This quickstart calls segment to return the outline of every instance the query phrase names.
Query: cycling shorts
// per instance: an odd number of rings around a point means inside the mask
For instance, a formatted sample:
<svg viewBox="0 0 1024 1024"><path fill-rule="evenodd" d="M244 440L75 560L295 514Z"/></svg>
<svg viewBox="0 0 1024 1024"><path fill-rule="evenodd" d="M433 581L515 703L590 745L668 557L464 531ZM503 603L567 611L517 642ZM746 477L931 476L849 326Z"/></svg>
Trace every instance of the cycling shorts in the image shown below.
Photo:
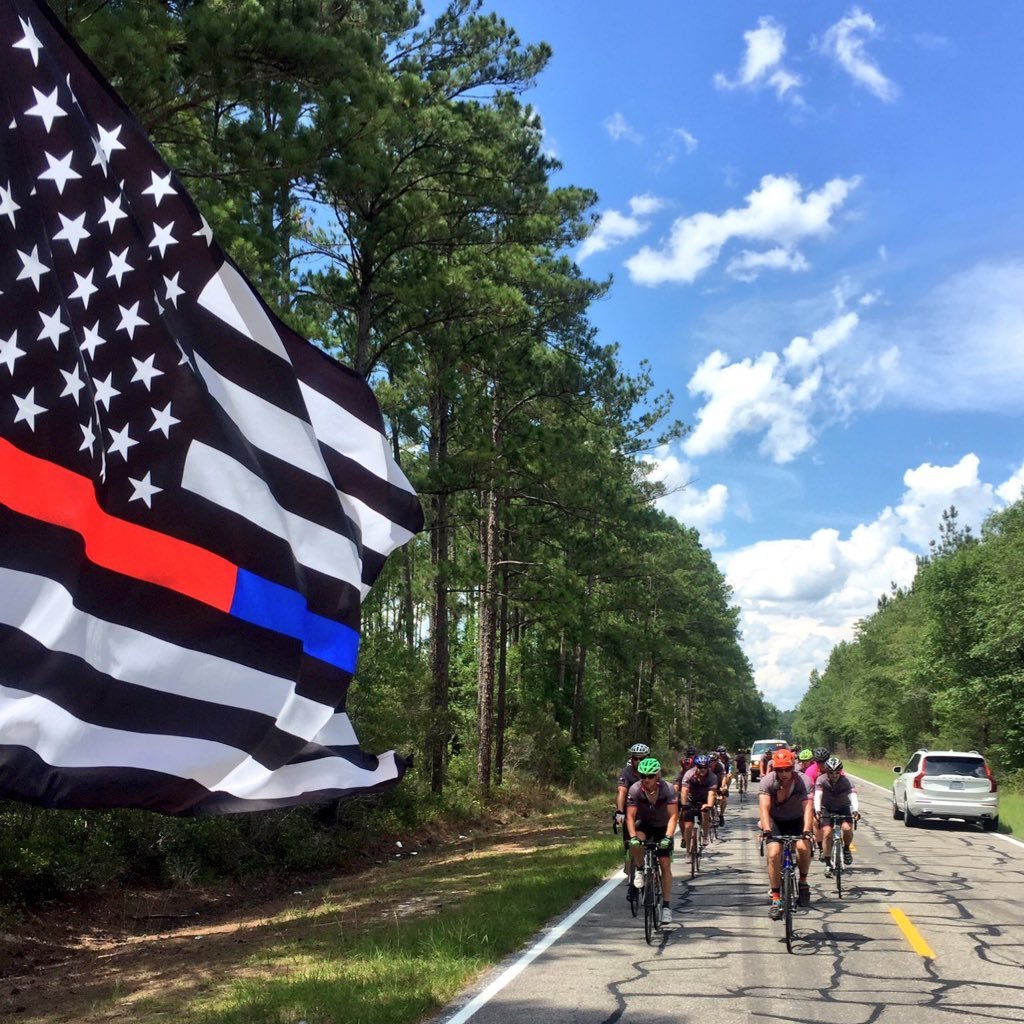
<svg viewBox="0 0 1024 1024"><path fill-rule="evenodd" d="M781 836L802 836L804 821L802 817L791 819L771 819L772 831ZM767 840L770 842L774 840Z"/></svg>
<svg viewBox="0 0 1024 1024"><path fill-rule="evenodd" d="M830 817L833 814L839 815L843 822L852 824L853 819L852 814L852 809L848 806L838 811L829 811L822 808L821 815L821 822L822 826L831 826Z"/></svg>
<svg viewBox="0 0 1024 1024"><path fill-rule="evenodd" d="M650 826L639 820L636 825L638 833L642 832L646 839L651 840L659 841L666 837L667 830L667 826ZM674 838L670 838L670 842L667 848L658 850L657 854L659 858L671 858L674 845Z"/></svg>
<svg viewBox="0 0 1024 1024"><path fill-rule="evenodd" d="M692 822L695 818L706 805L702 804L689 804L682 807L681 814L681 820L684 822Z"/></svg>

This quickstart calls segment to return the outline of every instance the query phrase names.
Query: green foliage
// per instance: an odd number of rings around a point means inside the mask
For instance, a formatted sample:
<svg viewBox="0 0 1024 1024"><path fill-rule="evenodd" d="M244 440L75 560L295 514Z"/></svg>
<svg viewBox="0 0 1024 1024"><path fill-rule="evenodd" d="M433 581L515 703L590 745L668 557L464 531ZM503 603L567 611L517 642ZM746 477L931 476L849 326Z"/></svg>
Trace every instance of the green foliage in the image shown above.
<svg viewBox="0 0 1024 1024"><path fill-rule="evenodd" d="M959 526L955 507L943 512L938 541L931 543L929 556L920 559L914 583L907 591L896 588L879 602L876 613L859 624L855 641L834 648L824 675L812 674L810 687L798 710L797 725L801 733L870 757L889 753L898 761L919 745L981 749L998 769L1016 770L1024 760L1024 589L1024 499L986 519L979 539Z"/></svg>
<svg viewBox="0 0 1024 1024"><path fill-rule="evenodd" d="M727 583L695 531L657 510L665 489L649 478L648 452L686 432L667 418L672 395L657 393L646 364L626 373L614 345L599 343L587 312L611 284L586 278L565 251L592 230L596 196L587 188L552 182L559 165L545 154L541 121L519 98L551 57L546 44L528 44L478 0L455 0L431 20L410 0L174 0L62 0L56 9L186 182L219 239L279 315L376 384L395 451L425 503L429 529L392 557L364 604L360 668L345 701L366 747L414 754L417 764L395 793L336 806L215 821L172 822L141 814L55 814L5 811L0 867L21 899L128 878L178 885L219 871L233 878L333 863L355 834L419 826L437 814L473 815L494 798L522 803L545 786L606 787L629 745L641 738L665 754L688 743L737 745L770 732L778 716L755 689Z"/></svg>

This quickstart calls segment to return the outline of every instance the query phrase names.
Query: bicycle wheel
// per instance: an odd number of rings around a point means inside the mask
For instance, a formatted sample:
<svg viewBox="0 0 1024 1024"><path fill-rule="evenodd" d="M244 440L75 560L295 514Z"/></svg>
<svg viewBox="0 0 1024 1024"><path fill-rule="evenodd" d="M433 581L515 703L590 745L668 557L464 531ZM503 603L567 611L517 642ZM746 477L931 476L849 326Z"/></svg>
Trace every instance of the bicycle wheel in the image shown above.
<svg viewBox="0 0 1024 1024"><path fill-rule="evenodd" d="M696 822L694 822L690 835L688 846L688 851L690 862L691 878L696 877L699 865L699 836Z"/></svg>
<svg viewBox="0 0 1024 1024"><path fill-rule="evenodd" d="M781 897L784 915L786 944L788 952L792 952L793 940L793 902L795 898L795 887L792 867L788 867L783 870Z"/></svg>
<svg viewBox="0 0 1024 1024"><path fill-rule="evenodd" d="M843 860L842 853L843 847L841 830L836 829L834 833L833 838L832 861L833 870L838 898L842 899L842 882ZM835 832L839 832L839 839L836 838Z"/></svg>
<svg viewBox="0 0 1024 1024"><path fill-rule="evenodd" d="M647 943L651 945L656 928L655 917L656 908L660 908L660 904L657 902L653 878L646 877L644 891L644 912L645 938Z"/></svg>
<svg viewBox="0 0 1024 1024"><path fill-rule="evenodd" d="M660 863L658 869L655 874L655 880L654 884L655 894L655 920L654 925L656 930L660 931L662 924L663 903L664 899L660 874Z"/></svg>

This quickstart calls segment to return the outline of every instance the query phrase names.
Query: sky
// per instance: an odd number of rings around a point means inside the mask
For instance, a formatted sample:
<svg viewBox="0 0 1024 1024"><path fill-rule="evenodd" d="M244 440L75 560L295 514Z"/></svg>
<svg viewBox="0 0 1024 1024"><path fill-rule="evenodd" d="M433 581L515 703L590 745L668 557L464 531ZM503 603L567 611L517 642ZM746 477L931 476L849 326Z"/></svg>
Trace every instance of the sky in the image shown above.
<svg viewBox="0 0 1024 1024"><path fill-rule="evenodd" d="M650 453L653 475L669 486L663 509L698 531L732 588L757 686L780 709L798 704L812 669L824 670L830 652L895 584L907 585L949 505L976 531L988 513L1019 498L1024 481L1024 92L1024 4L1003 0L979 7L949 0L854 4L823 2L737 3L489 0L525 42L548 42L555 52L548 67L524 97L541 116L546 150L563 164L553 182L595 189L597 227L574 253L586 275L614 282L591 316L603 343L617 343L627 370L647 361L657 390L674 394L673 414L692 428L684 439Z"/></svg>

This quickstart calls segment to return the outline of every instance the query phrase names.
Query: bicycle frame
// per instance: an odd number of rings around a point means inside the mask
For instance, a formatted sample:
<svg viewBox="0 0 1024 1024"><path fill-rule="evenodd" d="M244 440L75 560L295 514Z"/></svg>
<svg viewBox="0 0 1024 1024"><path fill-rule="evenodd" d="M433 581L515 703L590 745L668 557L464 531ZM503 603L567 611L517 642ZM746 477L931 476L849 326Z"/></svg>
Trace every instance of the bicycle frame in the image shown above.
<svg viewBox="0 0 1024 1024"><path fill-rule="evenodd" d="M661 929L662 906L663 896L661 876L661 868L658 855L659 840L643 840L644 855L642 871L644 876L643 896L645 931L645 938L648 944L652 944L654 934Z"/></svg>
<svg viewBox="0 0 1024 1024"><path fill-rule="evenodd" d="M778 842L781 846L781 876L780 894L784 920L787 951L792 953L794 934L792 916L798 900L798 886L797 863L795 848L802 837L773 834L769 837L761 837L761 855L764 856L765 844L770 841Z"/></svg>

